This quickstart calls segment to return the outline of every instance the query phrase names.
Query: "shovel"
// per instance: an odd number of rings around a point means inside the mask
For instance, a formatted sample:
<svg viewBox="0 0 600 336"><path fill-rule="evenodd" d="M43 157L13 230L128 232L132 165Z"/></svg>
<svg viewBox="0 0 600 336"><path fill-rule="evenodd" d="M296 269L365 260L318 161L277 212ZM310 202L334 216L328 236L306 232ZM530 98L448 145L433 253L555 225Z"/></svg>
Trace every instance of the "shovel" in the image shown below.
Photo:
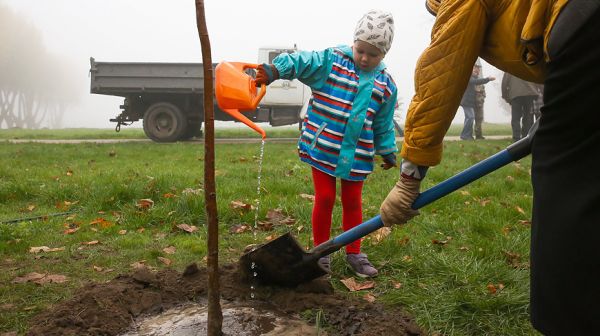
<svg viewBox="0 0 600 336"><path fill-rule="evenodd" d="M293 287L318 278L329 273L317 263L320 258L326 256L382 227L383 223L381 217L377 215L369 220L315 247L311 251L306 251L289 232L244 254L240 259L240 268L248 280L253 280L262 285L276 285L286 287ZM460 188L502 167L511 162L516 161L530 154L533 137L538 124L537 120L526 137L512 144L505 149L493 155L421 193L415 200L411 207L416 210L435 201Z"/></svg>

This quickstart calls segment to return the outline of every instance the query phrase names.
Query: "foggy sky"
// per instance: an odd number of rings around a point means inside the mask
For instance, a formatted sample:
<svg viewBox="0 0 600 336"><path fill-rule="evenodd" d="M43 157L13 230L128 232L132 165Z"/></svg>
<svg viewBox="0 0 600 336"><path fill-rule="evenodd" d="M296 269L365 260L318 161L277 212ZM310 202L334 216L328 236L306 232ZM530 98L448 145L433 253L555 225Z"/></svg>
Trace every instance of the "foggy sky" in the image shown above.
<svg viewBox="0 0 600 336"><path fill-rule="evenodd" d="M112 128L116 125L107 121L120 113L119 107L123 98L89 94L89 58L94 57L97 61L158 62L201 62L201 51L196 25L194 0L106 0L100 1L78 0L0 0L0 5L5 5L29 21L41 31L43 43L49 52L68 61L76 75L76 94L81 97L66 111L63 127L85 127ZM213 62L226 61L256 62L259 46L291 47L296 43L299 49L318 50L341 44L351 44L355 24L365 12L371 9L392 11L395 21L395 35L392 47L384 60L399 87L399 94L406 109L414 92L413 83L414 66L423 49L428 45L433 18L425 9L424 0L382 1L347 0L343 2L308 0L301 1L267 0L252 2L240 0L205 0L206 17L211 45ZM501 72L484 62L484 76L493 75L498 80L487 85L485 116L487 122L509 122L510 116L499 107L498 88ZM459 110L454 122L462 122L463 110ZM133 125L141 128L141 121Z"/></svg>

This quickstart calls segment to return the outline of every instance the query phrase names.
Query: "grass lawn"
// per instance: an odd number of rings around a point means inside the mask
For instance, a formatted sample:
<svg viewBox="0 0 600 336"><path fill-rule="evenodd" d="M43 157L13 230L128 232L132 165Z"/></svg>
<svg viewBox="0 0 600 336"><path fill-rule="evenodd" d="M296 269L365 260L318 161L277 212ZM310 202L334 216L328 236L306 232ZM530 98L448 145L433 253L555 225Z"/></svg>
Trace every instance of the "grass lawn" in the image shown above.
<svg viewBox="0 0 600 336"><path fill-rule="evenodd" d="M0 129L0 140L3 139L147 139L142 128L129 128L124 126L119 133L112 129L74 128L51 130L53 129ZM245 127L241 128L229 127L231 128L216 128L215 133L216 138L258 137L257 133ZM264 128L268 138L295 138L299 135L297 126L286 126L284 127ZM511 131L510 124L500 124L484 123L483 127L484 135L510 135ZM459 136L463 125L453 124L448 131L448 135L455 136Z"/></svg>
<svg viewBox="0 0 600 336"><path fill-rule="evenodd" d="M0 332L26 332L30 317L68 297L85 283L106 281L122 273L130 273L137 262L158 269L170 267L179 270L193 262L205 263L206 237L203 185L203 143L38 144L12 144L0 142L0 275ZM419 323L433 334L454 335L536 335L528 322L528 270L531 199L530 158L513 163L421 210L421 214L404 227L395 227L387 237L373 235L364 240L363 249L380 271L375 288L370 291L380 303L403 306L414 315ZM266 143L258 215L248 207L257 205L258 144L216 144L217 197L220 229L220 262L236 263L244 247L292 231L301 243L310 246L311 181L309 167L299 162L294 143ZM429 171L424 188L434 185L507 146L509 142L501 139L472 142L446 142L444 162ZM364 219L377 215L380 204L398 176L397 170L384 171L378 168L364 184ZM333 258L333 284L339 292L348 291L339 280L352 276L340 251ZM13 281L33 272L66 276L67 281L40 285ZM334 234L340 233L341 211L339 201L334 211ZM286 224L278 224L273 213L290 217ZM197 231L188 233L181 224L197 227ZM34 253L35 248L44 247L57 250ZM2 130L0 136L11 139L10 131ZM347 294L363 296L365 292Z"/></svg>

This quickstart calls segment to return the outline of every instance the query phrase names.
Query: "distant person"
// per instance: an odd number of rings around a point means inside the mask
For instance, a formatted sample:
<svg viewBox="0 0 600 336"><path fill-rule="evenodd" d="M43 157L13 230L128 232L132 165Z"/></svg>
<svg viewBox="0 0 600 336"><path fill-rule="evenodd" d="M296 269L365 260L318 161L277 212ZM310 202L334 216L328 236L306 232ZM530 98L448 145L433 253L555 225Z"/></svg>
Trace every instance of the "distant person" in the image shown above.
<svg viewBox="0 0 600 336"><path fill-rule="evenodd" d="M475 92L475 104L474 108L475 122L474 127L475 139L481 140L485 139L482 128L484 119L484 104L486 96L485 85L483 84L479 84L474 86ZM478 71L477 78L483 78L483 74L482 65L480 59L478 58L474 66Z"/></svg>
<svg viewBox="0 0 600 336"><path fill-rule="evenodd" d="M354 32L353 45L330 48L320 51L305 51L281 54L274 59L272 63L259 66L256 79L257 84L267 84L277 79L298 79L312 89L312 99L303 122L298 148L300 159L311 166L315 198L312 214L313 240L315 247L330 239L333 209L336 199L336 179L341 179L342 222L343 230L347 231L362 222L362 190L364 181L374 168L374 154L382 155L384 170L396 165L395 151L397 152L393 120L397 97L397 87L382 61L391 46L394 33L394 20L390 13L379 11L369 11L359 21ZM356 274L362 277L374 277L379 273L361 250L360 239L345 247L347 261ZM330 257L320 258L319 263L326 270L330 271Z"/></svg>
<svg viewBox="0 0 600 336"><path fill-rule="evenodd" d="M502 98L511 105L511 117L512 139L515 142L526 136L533 123L534 101L539 97L538 85L534 83L523 80L509 73L505 73L502 79L501 89L502 91Z"/></svg>
<svg viewBox="0 0 600 336"><path fill-rule="evenodd" d="M475 86L479 85L483 85L491 81L495 80L495 77L480 78L480 73L481 67L474 65L472 69L472 73L467 86L462 97L460 104L464 112L464 123L462 131L460 135L460 140L474 140L473 135L473 130L475 118L476 96L476 91Z"/></svg>
<svg viewBox="0 0 600 336"><path fill-rule="evenodd" d="M440 164L443 152L443 139L456 113L475 61L478 56L499 69L533 82L544 83L544 97L539 126L531 144L531 177L533 194L530 263L530 316L533 327L546 336L583 336L600 335L600 250L597 245L600 234L600 174L597 167L600 154L600 117L598 102L600 90L600 0L547 0L525 1L493 0L426 0L426 6L436 17L431 34L431 41L418 60L415 71L415 93L407 113L402 148L401 175L381 206L381 217L385 225L404 224L419 213L410 207L419 194L421 184L429 167Z"/></svg>

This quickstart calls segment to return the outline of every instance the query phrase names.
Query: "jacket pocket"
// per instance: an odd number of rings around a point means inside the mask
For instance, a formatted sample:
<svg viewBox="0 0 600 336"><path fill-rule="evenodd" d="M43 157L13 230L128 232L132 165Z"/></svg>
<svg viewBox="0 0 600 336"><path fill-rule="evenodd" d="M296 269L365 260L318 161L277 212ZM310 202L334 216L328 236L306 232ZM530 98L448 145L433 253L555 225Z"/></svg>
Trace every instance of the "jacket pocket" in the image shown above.
<svg viewBox="0 0 600 336"><path fill-rule="evenodd" d="M311 149L314 149L317 143L318 139L318 138L324 129L327 125L327 123L325 122L323 123L322 123L315 133L315 134L310 146Z"/></svg>

